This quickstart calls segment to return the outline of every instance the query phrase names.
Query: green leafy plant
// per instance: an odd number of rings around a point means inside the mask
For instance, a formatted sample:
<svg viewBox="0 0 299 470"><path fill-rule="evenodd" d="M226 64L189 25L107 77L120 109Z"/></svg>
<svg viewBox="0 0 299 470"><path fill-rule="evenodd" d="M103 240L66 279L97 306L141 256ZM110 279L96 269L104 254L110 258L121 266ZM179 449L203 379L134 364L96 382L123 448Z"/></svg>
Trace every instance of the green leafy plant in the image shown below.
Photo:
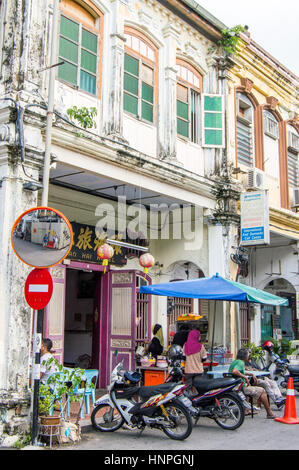
<svg viewBox="0 0 299 470"><path fill-rule="evenodd" d="M222 30L221 32L222 34L222 38L218 41L218 45L222 47L224 51L228 53L229 54L235 54L237 50L240 40L240 33L245 31L245 27L244 27L240 25L236 25L236 26Z"/></svg>
<svg viewBox="0 0 299 470"><path fill-rule="evenodd" d="M83 129L94 128L92 127L96 128L96 123L95 119L94 119L97 114L97 109L94 107L89 108L85 107L79 108L77 106L73 106L72 108L67 109L67 113L70 118L70 119L74 119Z"/></svg>
<svg viewBox="0 0 299 470"><path fill-rule="evenodd" d="M53 368L54 365L56 370L51 376L46 385L40 383L40 388L39 411L42 413L49 414L50 408L54 401L59 400L62 404L64 411L67 404L67 399L73 402L81 400L78 394L74 393L76 389L82 388L84 394L84 388L86 384L84 374L84 370L79 368L67 369L61 364L60 364L56 358L52 357L46 363L48 368ZM94 387L94 383L89 386Z"/></svg>
<svg viewBox="0 0 299 470"><path fill-rule="evenodd" d="M248 342L244 347L247 349L250 349L251 353L251 358L255 361L256 361L260 360L263 356L264 353L262 348L261 346L257 346L253 343L252 342Z"/></svg>

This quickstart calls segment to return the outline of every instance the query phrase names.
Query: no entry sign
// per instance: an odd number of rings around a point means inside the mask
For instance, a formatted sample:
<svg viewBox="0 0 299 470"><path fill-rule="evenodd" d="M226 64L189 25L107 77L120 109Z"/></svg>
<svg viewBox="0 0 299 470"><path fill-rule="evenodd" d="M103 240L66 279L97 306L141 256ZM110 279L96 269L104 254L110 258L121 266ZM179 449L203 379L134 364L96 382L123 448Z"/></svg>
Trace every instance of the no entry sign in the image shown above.
<svg viewBox="0 0 299 470"><path fill-rule="evenodd" d="M32 309L39 310L44 308L49 302L51 298L53 291L53 281L51 275L47 269L39 269L37 268L30 272L25 283L25 297L28 304Z"/></svg>

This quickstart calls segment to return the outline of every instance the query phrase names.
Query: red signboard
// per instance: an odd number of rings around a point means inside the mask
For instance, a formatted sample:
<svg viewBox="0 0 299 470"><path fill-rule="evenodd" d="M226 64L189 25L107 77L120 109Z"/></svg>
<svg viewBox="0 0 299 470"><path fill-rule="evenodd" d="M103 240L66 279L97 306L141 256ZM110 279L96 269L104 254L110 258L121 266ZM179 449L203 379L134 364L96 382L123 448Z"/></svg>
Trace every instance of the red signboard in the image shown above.
<svg viewBox="0 0 299 470"><path fill-rule="evenodd" d="M43 309L49 302L51 298L53 291L53 281L51 275L47 269L41 269L37 268L30 272L25 283L25 297L28 304L32 309L37 310Z"/></svg>

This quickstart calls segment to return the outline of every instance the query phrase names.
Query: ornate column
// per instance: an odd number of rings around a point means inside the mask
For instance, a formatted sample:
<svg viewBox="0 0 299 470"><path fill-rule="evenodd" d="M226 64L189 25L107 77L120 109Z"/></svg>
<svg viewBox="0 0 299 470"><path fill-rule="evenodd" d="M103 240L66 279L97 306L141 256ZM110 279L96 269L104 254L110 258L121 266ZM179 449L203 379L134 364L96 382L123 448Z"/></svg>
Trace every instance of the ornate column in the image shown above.
<svg viewBox="0 0 299 470"><path fill-rule="evenodd" d="M169 23L163 30L164 44L164 60L161 65L162 69L162 73L160 76L161 94L159 108L160 109L159 116L159 156L161 159L176 160L177 150L176 139L177 141L176 106L176 84L177 80L176 57L177 42L179 35L179 30L173 25Z"/></svg>

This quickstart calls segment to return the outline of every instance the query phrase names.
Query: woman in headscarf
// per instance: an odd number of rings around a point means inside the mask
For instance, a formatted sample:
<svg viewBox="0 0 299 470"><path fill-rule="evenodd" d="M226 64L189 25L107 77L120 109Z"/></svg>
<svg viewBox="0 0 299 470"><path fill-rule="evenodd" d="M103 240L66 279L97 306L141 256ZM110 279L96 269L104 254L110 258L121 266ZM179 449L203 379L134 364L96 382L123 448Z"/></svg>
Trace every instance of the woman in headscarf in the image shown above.
<svg viewBox="0 0 299 470"><path fill-rule="evenodd" d="M205 349L203 345L199 342L200 338L200 331L196 329L190 331L186 342L184 346L184 350L186 358L185 365L185 378L188 389L192 389L193 381L194 378L199 375L202 375L204 371L203 366L203 361L207 359L207 354Z"/></svg>
<svg viewBox="0 0 299 470"><path fill-rule="evenodd" d="M148 346L147 350L148 354L152 353L152 356L156 358L157 356L162 354L164 347L164 342L162 326L159 324L155 324L153 327L152 331L154 336Z"/></svg>

